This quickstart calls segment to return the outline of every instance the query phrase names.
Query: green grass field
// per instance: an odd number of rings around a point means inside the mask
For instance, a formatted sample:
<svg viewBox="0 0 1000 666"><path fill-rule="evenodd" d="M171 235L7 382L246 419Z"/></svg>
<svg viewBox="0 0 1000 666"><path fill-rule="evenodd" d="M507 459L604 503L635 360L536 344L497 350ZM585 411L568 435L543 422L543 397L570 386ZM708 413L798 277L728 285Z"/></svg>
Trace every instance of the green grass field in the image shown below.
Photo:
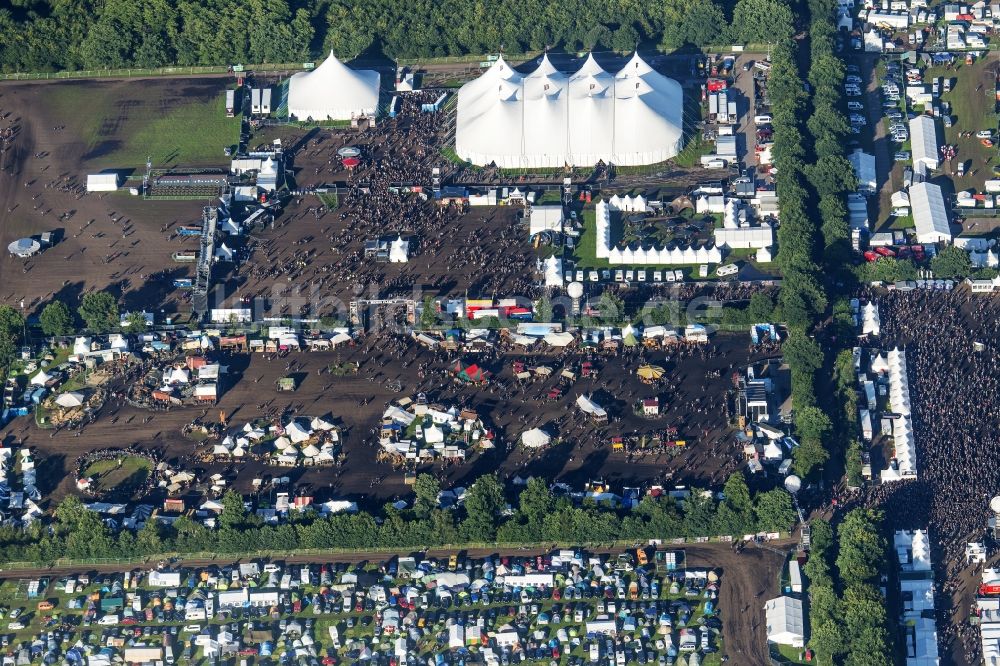
<svg viewBox="0 0 1000 666"><path fill-rule="evenodd" d="M320 200L322 204L331 210L335 209L339 207L339 198L336 192L332 192L322 193L318 193L317 196Z"/></svg>
<svg viewBox="0 0 1000 666"><path fill-rule="evenodd" d="M118 460L111 459L94 461L82 472L85 477L93 478L99 490L103 492L110 490L120 491L126 494L130 493L132 489L139 487L146 479L152 470L151 462L142 458L128 456L121 459L120 466Z"/></svg>
<svg viewBox="0 0 1000 666"><path fill-rule="evenodd" d="M996 161L997 148L984 146L974 135L978 130L990 130L997 134L998 117L995 111L995 86L992 72L996 65L996 56L991 53L990 57L979 59L972 65L962 65L949 71L942 66L926 69L924 80L928 81L937 76L952 78L953 87L949 93L942 93L941 99L950 103L954 123L951 128L943 128L945 143L957 145L957 157L950 163L942 163L940 171L952 176L956 191L971 189L982 191L984 181L992 177L992 168ZM966 174L960 178L953 174L961 161L966 162ZM958 135L962 132L972 132L974 136L962 138Z"/></svg>
<svg viewBox="0 0 1000 666"><path fill-rule="evenodd" d="M151 157L155 167L220 165L226 162L224 146L236 146L239 138L240 118L226 118L224 88L220 85L216 94L209 97L176 97L166 93L157 99L155 88L149 88L144 96L125 86L113 86L104 91L95 91L90 85L72 84L57 84L49 87L44 96L53 123L62 123L79 136L84 146L84 161L89 168L144 168L147 157Z"/></svg>

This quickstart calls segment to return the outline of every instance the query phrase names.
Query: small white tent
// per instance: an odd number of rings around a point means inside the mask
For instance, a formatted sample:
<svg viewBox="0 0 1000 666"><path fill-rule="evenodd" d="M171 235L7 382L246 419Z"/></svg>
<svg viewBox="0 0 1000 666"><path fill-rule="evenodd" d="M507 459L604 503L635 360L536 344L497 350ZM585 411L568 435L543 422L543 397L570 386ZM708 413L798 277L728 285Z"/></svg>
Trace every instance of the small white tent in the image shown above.
<svg viewBox="0 0 1000 666"><path fill-rule="evenodd" d="M409 242L400 237L390 243L389 258L390 263L406 263L408 260Z"/></svg>
<svg viewBox="0 0 1000 666"><path fill-rule="evenodd" d="M585 396L582 395L578 397L577 402L578 407L584 412L597 418L607 418L607 412L595 402Z"/></svg>
<svg viewBox="0 0 1000 666"><path fill-rule="evenodd" d="M68 392L60 395L56 398L56 402L60 407L69 408L78 407L83 405L84 395L78 392Z"/></svg>
<svg viewBox="0 0 1000 666"><path fill-rule="evenodd" d="M293 443L300 443L309 439L312 435L312 429L303 425L297 421L292 421L285 429L286 434Z"/></svg>
<svg viewBox="0 0 1000 666"><path fill-rule="evenodd" d="M522 432L521 440L524 445L529 448L540 448L549 444L552 438L544 431L538 428L534 428L523 433Z"/></svg>
<svg viewBox="0 0 1000 666"><path fill-rule="evenodd" d="M43 370L40 370L36 375L31 378L30 383L31 385L40 386L44 386L52 377Z"/></svg>

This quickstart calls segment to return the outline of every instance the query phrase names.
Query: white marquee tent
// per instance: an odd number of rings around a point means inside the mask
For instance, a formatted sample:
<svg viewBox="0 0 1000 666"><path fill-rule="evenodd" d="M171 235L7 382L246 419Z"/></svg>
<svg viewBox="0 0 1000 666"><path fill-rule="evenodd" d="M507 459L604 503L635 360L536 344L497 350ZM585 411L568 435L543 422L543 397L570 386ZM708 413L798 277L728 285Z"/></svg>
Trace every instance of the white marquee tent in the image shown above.
<svg viewBox="0 0 1000 666"><path fill-rule="evenodd" d="M577 72L570 75L559 72L544 55L534 71L525 75L515 71L500 57L486 73L459 89L456 137L456 152L463 158L480 165L496 164L505 168L590 166L602 161L622 165L642 165L665 161L680 152L683 139L683 93L679 84L654 70L636 54L616 75L606 71L590 55Z"/></svg>
<svg viewBox="0 0 1000 666"><path fill-rule="evenodd" d="M79 407L83 405L84 399L84 394L77 392L69 392L59 395L56 399L56 403L60 406L67 408Z"/></svg>
<svg viewBox="0 0 1000 666"><path fill-rule="evenodd" d="M936 169L939 164L939 151L935 121L933 117L928 115L919 115L909 121L909 127L911 140L912 158L914 166L922 165L928 171Z"/></svg>
<svg viewBox="0 0 1000 666"><path fill-rule="evenodd" d="M97 174L88 174L86 188L88 192L98 192L117 191L119 184L119 178L117 174L113 173L101 173Z"/></svg>
<svg viewBox="0 0 1000 666"><path fill-rule="evenodd" d="M315 70L294 74L289 81L288 106L289 115L301 120L346 120L363 115L372 116L376 113L379 98L380 74L373 70L353 70L342 63L331 52L330 56Z"/></svg>
<svg viewBox="0 0 1000 666"><path fill-rule="evenodd" d="M894 455L896 462L896 468L891 467L881 472L881 480L886 481L917 478L915 443L911 420L911 404L909 392L905 353L897 348L889 351L887 359L889 379L889 401L892 412L898 415L893 421L892 431Z"/></svg>
<svg viewBox="0 0 1000 666"><path fill-rule="evenodd" d="M521 437L522 443L525 446L529 448L540 448L549 444L552 438L544 431L538 428L533 428L533 429L523 432Z"/></svg>
<svg viewBox="0 0 1000 666"><path fill-rule="evenodd" d="M803 608L801 600L786 596L783 596L766 601L765 605L767 638L769 642L797 647L802 647L805 641Z"/></svg>
<svg viewBox="0 0 1000 666"><path fill-rule="evenodd" d="M941 187L927 182L921 182L911 186L909 192L914 223L918 242L922 244L931 244L950 241L952 237L949 218Z"/></svg>

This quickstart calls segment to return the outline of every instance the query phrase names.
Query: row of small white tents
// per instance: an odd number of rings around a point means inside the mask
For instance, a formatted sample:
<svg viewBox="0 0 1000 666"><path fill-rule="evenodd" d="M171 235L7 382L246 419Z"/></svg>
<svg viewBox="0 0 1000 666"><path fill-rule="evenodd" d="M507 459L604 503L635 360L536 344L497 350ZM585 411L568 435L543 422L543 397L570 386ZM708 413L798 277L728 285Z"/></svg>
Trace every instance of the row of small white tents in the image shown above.
<svg viewBox="0 0 1000 666"><path fill-rule="evenodd" d="M887 371L889 380L889 402L893 413L897 415L893 424L894 456L898 465L898 470L890 468L881 472L881 479L887 481L917 477L915 444L913 432L910 400L905 352L894 348L886 356L878 355L873 359L872 366L873 371L880 372Z"/></svg>
<svg viewBox="0 0 1000 666"><path fill-rule="evenodd" d="M610 202L598 201L596 207L596 242L595 257L607 259L610 264L633 265L637 266L652 265L669 265L722 263L722 249L717 246L696 248L692 246L668 248L623 248L611 245L611 226L610 213L614 210L625 210L614 206L614 196ZM618 203L623 206L630 202L635 210L635 199L628 203L623 200ZM640 204L645 211L645 201L640 198Z"/></svg>
<svg viewBox="0 0 1000 666"><path fill-rule="evenodd" d="M880 335L880 317L877 305L873 301L869 301L862 309L862 334L876 336Z"/></svg>
<svg viewBox="0 0 1000 666"><path fill-rule="evenodd" d="M616 246L608 249L607 258L610 264L634 265L638 266L653 265L716 264L721 263L723 259L722 250L716 246L707 246L697 247L692 246L668 248L620 248Z"/></svg>

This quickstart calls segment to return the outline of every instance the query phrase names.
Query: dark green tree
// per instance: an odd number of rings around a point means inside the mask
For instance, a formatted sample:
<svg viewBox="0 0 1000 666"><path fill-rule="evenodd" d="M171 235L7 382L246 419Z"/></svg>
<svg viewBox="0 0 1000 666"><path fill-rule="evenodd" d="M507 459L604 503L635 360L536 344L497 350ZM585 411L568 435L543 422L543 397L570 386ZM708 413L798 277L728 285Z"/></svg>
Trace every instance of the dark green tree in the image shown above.
<svg viewBox="0 0 1000 666"><path fill-rule="evenodd" d="M119 325L119 313L116 300L110 293L102 292L90 292L84 296L78 312L88 328L95 333L107 333Z"/></svg>
<svg viewBox="0 0 1000 666"><path fill-rule="evenodd" d="M71 311L64 302L56 300L48 303L39 316L39 321L43 331L48 336L61 336L70 335L74 330L74 320Z"/></svg>
<svg viewBox="0 0 1000 666"><path fill-rule="evenodd" d="M747 43L770 44L791 36L794 31L794 16L789 5L778 0L739 0L734 8L732 23L732 35L736 40Z"/></svg>
<svg viewBox="0 0 1000 666"><path fill-rule="evenodd" d="M492 541L501 513L505 506L503 490L496 476L489 474L481 477L474 483L467 493L464 503L467 518L461 523L462 534L471 541L483 543Z"/></svg>
<svg viewBox="0 0 1000 666"><path fill-rule="evenodd" d="M789 493L782 489L775 489L758 494L755 499L754 508L758 528L765 531L788 531L795 525L797 515L793 506L792 499Z"/></svg>
<svg viewBox="0 0 1000 666"><path fill-rule="evenodd" d="M438 505L438 497L441 490L440 484L436 478L430 474L423 473L418 475L415 480L414 485L415 498L413 507L416 514L419 518L426 518Z"/></svg>
<svg viewBox="0 0 1000 666"><path fill-rule="evenodd" d="M542 296L537 302L535 306L535 314L534 319L539 322L543 322L547 323L553 321L553 307L551 299L546 296Z"/></svg>
<svg viewBox="0 0 1000 666"><path fill-rule="evenodd" d="M972 272L972 267L969 255L964 249L949 245L941 249L931 261L931 269L937 278L964 278Z"/></svg>

